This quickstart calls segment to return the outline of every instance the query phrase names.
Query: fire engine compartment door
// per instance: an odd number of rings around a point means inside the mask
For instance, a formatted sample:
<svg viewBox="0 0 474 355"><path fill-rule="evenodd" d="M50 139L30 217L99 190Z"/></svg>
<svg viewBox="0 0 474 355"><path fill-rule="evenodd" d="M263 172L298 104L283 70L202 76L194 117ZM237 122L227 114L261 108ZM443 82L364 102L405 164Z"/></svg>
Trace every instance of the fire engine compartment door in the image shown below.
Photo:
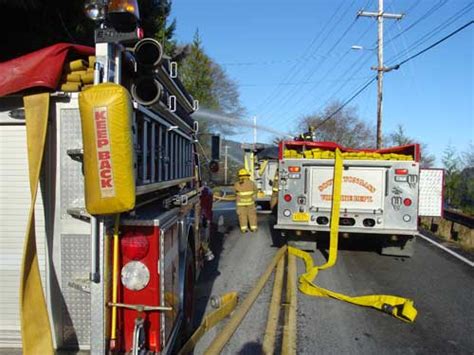
<svg viewBox="0 0 474 355"><path fill-rule="evenodd" d="M341 210L354 211L366 211L383 210L385 193L386 168L380 167L368 168L370 167L345 167L343 174L343 178L341 198ZM332 201L333 175L334 171L333 167L310 167L310 184L309 188L310 196L310 206L313 207L330 210Z"/></svg>
<svg viewBox="0 0 474 355"><path fill-rule="evenodd" d="M268 163L265 170L262 175L262 191L267 195L271 195L272 193L272 185L270 185L270 181L274 180L275 173L277 169L278 165L276 161L268 161Z"/></svg>
<svg viewBox="0 0 474 355"><path fill-rule="evenodd" d="M443 192L444 174L444 170L440 169L420 169L419 198L419 216L441 217L443 214Z"/></svg>

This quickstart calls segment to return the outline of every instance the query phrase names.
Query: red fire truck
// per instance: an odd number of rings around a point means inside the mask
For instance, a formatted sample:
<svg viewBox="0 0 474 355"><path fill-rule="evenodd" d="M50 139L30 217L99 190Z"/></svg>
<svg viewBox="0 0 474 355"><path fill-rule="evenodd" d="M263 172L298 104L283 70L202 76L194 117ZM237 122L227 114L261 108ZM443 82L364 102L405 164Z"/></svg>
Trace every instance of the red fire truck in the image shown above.
<svg viewBox="0 0 474 355"><path fill-rule="evenodd" d="M2 179L2 198L11 200L13 205L0 209L2 252L11 256L1 265L0 278L8 291L0 303L5 322L0 325L0 346L20 346L20 317L17 305L21 256L20 252L25 233L29 200L27 151L44 149L41 189L36 206L37 255L49 318L54 349L85 349L93 354L118 353L171 353L193 328L194 286L205 259L211 255L208 246L212 203L200 179L200 155L196 148L198 124L191 116L198 106L177 77L177 64L164 55L160 43L153 39L142 39L135 12L109 7L108 26L103 23L96 31L96 48L63 44L55 45L0 65L1 72L7 75L0 80L0 134L6 138L1 164L3 172L21 174L19 179ZM25 133L32 110L24 97L33 90L47 93L45 116L38 115L36 120L44 120L48 134L43 146L34 146ZM61 84L61 78L75 79L74 73L79 76L78 86ZM36 300L26 300L22 307L30 307ZM16 152L16 159L7 159L12 151ZM32 344L41 339L22 339Z"/></svg>

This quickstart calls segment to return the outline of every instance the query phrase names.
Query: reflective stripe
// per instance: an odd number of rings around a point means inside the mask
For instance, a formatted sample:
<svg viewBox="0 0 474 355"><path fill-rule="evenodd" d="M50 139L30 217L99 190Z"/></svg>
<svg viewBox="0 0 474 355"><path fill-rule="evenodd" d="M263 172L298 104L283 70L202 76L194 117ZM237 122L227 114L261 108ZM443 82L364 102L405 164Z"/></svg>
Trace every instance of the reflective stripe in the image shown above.
<svg viewBox="0 0 474 355"><path fill-rule="evenodd" d="M252 202L238 202L237 205L238 207L249 206L254 205L254 204L253 200Z"/></svg>
<svg viewBox="0 0 474 355"><path fill-rule="evenodd" d="M272 190L272 191L277 192L279 191L279 189L277 186L275 189L275 186Z"/></svg>
<svg viewBox="0 0 474 355"><path fill-rule="evenodd" d="M238 195L236 196L250 196L256 193L253 191L239 191L235 193Z"/></svg>
<svg viewBox="0 0 474 355"><path fill-rule="evenodd" d="M253 202L253 199L251 198L242 198L238 201L241 202L249 202L247 203Z"/></svg>

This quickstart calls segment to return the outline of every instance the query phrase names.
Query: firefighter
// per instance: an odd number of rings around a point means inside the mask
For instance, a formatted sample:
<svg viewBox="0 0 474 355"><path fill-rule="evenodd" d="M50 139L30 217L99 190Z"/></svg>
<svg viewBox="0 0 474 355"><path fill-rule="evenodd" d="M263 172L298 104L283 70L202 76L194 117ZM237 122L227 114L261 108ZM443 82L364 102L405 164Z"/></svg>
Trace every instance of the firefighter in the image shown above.
<svg viewBox="0 0 474 355"><path fill-rule="evenodd" d="M279 184L279 172L277 168L272 184L272 193L270 203L270 208L273 212L278 202Z"/></svg>
<svg viewBox="0 0 474 355"><path fill-rule="evenodd" d="M239 181L234 184L234 188L236 193L236 208L240 226L241 232L245 234L248 230L248 225L250 226L250 230L253 232L257 231L257 219L255 203L255 199L257 192L257 187L250 179L250 173L245 169L240 169L238 173Z"/></svg>

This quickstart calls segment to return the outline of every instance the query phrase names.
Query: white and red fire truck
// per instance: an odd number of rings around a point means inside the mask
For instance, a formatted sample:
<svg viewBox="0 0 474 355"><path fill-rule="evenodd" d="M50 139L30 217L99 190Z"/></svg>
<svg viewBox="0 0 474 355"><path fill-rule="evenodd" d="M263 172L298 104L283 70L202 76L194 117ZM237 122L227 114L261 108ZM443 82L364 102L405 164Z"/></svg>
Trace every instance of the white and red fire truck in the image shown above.
<svg viewBox="0 0 474 355"><path fill-rule="evenodd" d="M121 353L170 353L191 329L194 309L194 285L205 259L212 215L212 197L209 191L201 187L199 154L196 148L198 125L190 116L198 106L177 78L177 65L164 55L159 42L151 39L139 39L140 31L127 27L122 33L111 27L101 26L96 32L96 48L60 44L2 64L2 77L0 81L1 192L0 221L0 281L2 285L0 335L0 347L21 347L18 305L18 292L22 245L25 233L29 200L27 149L37 149L26 144L23 98L25 90L50 91L50 105L40 195L36 205L36 222L38 256L55 349L90 350L92 354L104 354L110 351ZM116 216L88 212L84 180L88 173L85 158L84 135L79 104L80 93L58 91L58 83L67 59L86 59L91 55L95 56L93 87L113 83L130 91L131 150L125 153L132 157L133 207L121 213L117 231L115 226ZM102 185L102 195L117 191L120 177L110 170L110 162L101 162L98 174L105 179L115 176L114 186L107 180ZM96 131L97 138L108 137L115 123L111 120L105 132ZM118 275L113 275L113 257L116 251L118 256ZM118 250L114 250L113 239L114 232L119 232ZM112 298L114 277L118 278L116 300ZM112 308L116 310L115 323L111 323ZM93 111L102 117L100 106ZM97 129L106 126L97 121ZM111 342L111 333L117 334Z"/></svg>
<svg viewBox="0 0 474 355"><path fill-rule="evenodd" d="M279 148L279 192L277 222L275 229L279 230L287 240L296 242L303 247L313 249L320 235L328 232L331 224L331 216L335 150L339 149L342 153L343 159L342 191L341 196L339 230L345 236L358 234L377 237L382 242L381 249L382 254L409 256L413 254L414 241L418 230L418 217L422 215L440 216L442 212L443 171L420 169L420 152L419 145L415 144L378 150L344 148L333 142L318 142L310 140L300 139L281 142Z"/></svg>

